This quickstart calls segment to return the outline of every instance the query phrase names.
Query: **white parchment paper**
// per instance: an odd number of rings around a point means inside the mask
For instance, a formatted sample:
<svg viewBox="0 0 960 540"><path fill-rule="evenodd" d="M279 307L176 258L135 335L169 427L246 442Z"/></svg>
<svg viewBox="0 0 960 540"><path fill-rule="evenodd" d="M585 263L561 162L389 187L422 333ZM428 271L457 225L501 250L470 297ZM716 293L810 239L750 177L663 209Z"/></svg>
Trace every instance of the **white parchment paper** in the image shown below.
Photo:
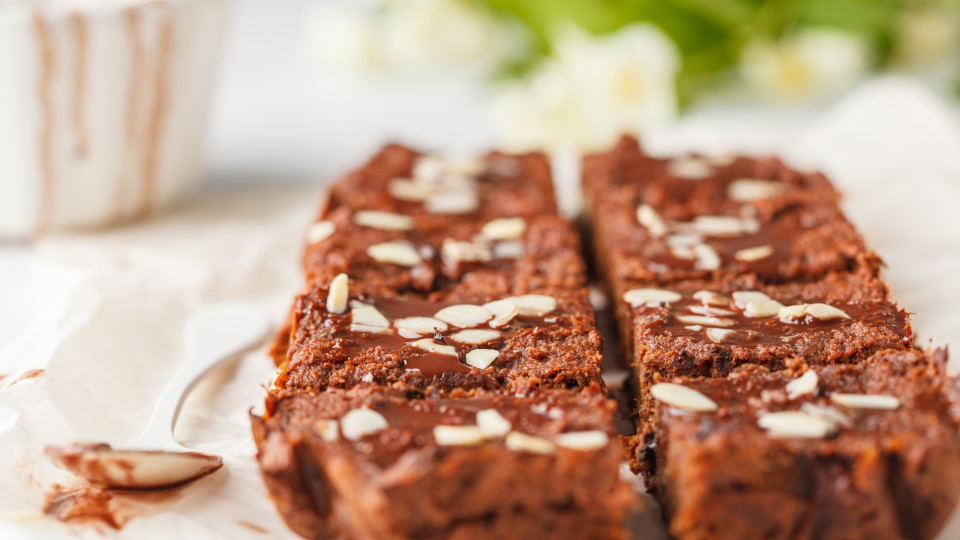
<svg viewBox="0 0 960 540"><path fill-rule="evenodd" d="M200 451L223 455L224 469L197 482L115 532L65 525L40 515L45 491L54 482L69 483L70 476L49 464L38 452L40 445L80 441L123 442L137 436L161 387L183 357L182 327L190 312L205 303L231 299L256 302L280 322L301 281L299 270L302 232L315 210L320 187L287 188L245 187L214 190L153 221L109 232L46 239L33 246L24 257L0 252L0 275L10 293L3 299L0 336L15 334L0 355L0 479L0 538L292 538L270 504L257 472L247 416L248 408L258 405L275 370L261 350L209 376L190 397L176 429L179 441ZM943 345L960 343L960 161L960 130L953 112L935 98L906 80L891 78L870 83L827 112L805 121L799 129L769 130L754 122L711 118L690 119L649 141L655 151L710 150L779 151L796 164L825 169L846 194L845 210L888 264L887 277L902 306L915 313L914 324L920 339ZM576 203L570 174L559 180L566 200ZM960 538L956 518L941 538ZM10 384L24 373L41 368L45 374Z"/></svg>

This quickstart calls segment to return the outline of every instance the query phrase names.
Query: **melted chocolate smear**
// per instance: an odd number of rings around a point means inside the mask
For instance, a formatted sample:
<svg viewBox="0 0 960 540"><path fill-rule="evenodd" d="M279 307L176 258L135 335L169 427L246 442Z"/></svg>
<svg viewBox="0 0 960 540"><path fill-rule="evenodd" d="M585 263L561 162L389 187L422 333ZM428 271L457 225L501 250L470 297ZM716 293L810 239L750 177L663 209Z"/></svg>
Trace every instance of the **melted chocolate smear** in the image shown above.
<svg viewBox="0 0 960 540"><path fill-rule="evenodd" d="M156 491L135 491L101 488L88 485L74 486L65 486L55 483L45 499L44 513L66 523L93 527L101 530L105 527L118 530L135 517L156 513L168 507L180 497L180 490L172 489Z"/></svg>
<svg viewBox="0 0 960 540"><path fill-rule="evenodd" d="M240 520L236 522L242 526L262 534L267 534L268 530L263 527L247 521Z"/></svg>

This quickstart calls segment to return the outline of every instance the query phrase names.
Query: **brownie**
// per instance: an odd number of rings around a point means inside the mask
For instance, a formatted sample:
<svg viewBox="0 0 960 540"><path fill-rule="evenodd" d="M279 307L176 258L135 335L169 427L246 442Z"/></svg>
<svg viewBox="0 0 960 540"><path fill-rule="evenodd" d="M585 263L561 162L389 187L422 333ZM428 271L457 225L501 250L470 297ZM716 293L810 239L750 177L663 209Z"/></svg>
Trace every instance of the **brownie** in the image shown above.
<svg viewBox="0 0 960 540"><path fill-rule="evenodd" d="M524 538L554 536L570 538L623 538L626 512L635 502L635 495L616 473L622 454L611 427L615 406L597 385L576 393L560 390L542 390L534 397L476 390L412 396L402 389L362 385L349 390L329 389L319 392L280 392L269 395L266 415L251 417L263 478L283 518L293 530L307 538Z"/></svg>
<svg viewBox="0 0 960 540"><path fill-rule="evenodd" d="M509 392L525 392L541 387L576 389L600 383L601 342L586 290L547 289L536 295L492 296L468 299L458 295L426 298L400 295L369 297L350 288L342 293L351 300L343 313L330 312L330 289L315 287L298 298L293 314L290 346L276 382L277 388L296 389L339 387L349 388L367 380L382 385L397 384L412 388L434 387L445 390L460 388L504 389Z"/></svg>
<svg viewBox="0 0 960 540"><path fill-rule="evenodd" d="M929 539L939 532L960 496L960 383L946 374L946 352L942 351L883 351L858 365L839 365L809 368L799 363L790 369L772 373L760 366L743 367L724 378L677 378L659 388L655 417L647 433L653 443L645 454L670 523L670 532L677 540L698 539Z"/></svg>
<svg viewBox="0 0 960 540"><path fill-rule="evenodd" d="M823 175L799 173L772 159L731 158L720 163L697 155L664 160L646 157L634 139L625 139L609 153L586 157L583 164L583 182L590 200L589 211L593 215L592 237L600 272L608 282L627 281L666 284L685 279L754 273L768 283L815 279L828 272L851 270L866 252L863 240L836 205L838 194ZM702 175L681 175L674 171L676 164L700 163Z"/></svg>
<svg viewBox="0 0 960 540"><path fill-rule="evenodd" d="M357 210L377 210L415 216L424 221L445 220L451 216L471 216L490 219L506 216L528 216L557 213L550 166L542 153L515 155L493 152L478 158L449 158L421 153L403 146L391 144L386 146L365 166L348 174L332 186L318 218L325 219L333 211L341 207Z"/></svg>
<svg viewBox="0 0 960 540"><path fill-rule="evenodd" d="M304 265L308 283L325 287L335 275L346 273L352 278L352 285L373 294L380 290L403 292L430 292L455 289L461 293L487 295L521 293L547 287L582 288L586 281L578 234L570 222L554 215L485 219L466 217L426 221L398 214L341 207L330 212L327 218L331 232L324 238L307 246L304 257Z"/></svg>

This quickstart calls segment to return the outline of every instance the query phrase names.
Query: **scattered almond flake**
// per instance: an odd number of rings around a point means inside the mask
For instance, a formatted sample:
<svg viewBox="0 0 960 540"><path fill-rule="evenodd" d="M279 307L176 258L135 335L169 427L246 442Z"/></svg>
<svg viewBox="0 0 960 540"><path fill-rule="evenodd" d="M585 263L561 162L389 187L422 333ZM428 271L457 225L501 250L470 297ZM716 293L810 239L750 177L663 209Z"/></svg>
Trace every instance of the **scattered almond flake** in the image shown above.
<svg viewBox="0 0 960 540"><path fill-rule="evenodd" d="M310 225L305 234L306 243L313 244L318 243L329 237L335 232L336 228L335 224L333 222L324 220L316 222Z"/></svg>
<svg viewBox="0 0 960 540"><path fill-rule="evenodd" d="M508 300L516 304L520 315L527 316L543 316L557 309L557 302L555 298L547 295L533 294L525 294L527 295L514 296L503 299Z"/></svg>
<svg viewBox="0 0 960 540"><path fill-rule="evenodd" d="M437 444L444 446L464 446L475 445L483 443L486 438L484 434L477 426L471 425L439 425L434 427L433 434Z"/></svg>
<svg viewBox="0 0 960 540"><path fill-rule="evenodd" d="M762 428L767 430L770 437L806 438L824 438L835 430L836 426L832 421L806 413L797 411L781 411L764 414L758 418L758 425Z"/></svg>
<svg viewBox="0 0 960 540"><path fill-rule="evenodd" d="M683 234L670 234L665 237L665 241L668 246L677 248L690 247L703 242L703 238L702 235L681 233Z"/></svg>
<svg viewBox="0 0 960 540"><path fill-rule="evenodd" d="M396 329L398 335L406 339L417 339L422 337L422 335L418 333L406 329L401 327Z"/></svg>
<svg viewBox="0 0 960 540"><path fill-rule="evenodd" d="M589 286L589 299L593 308L598 311L606 309L609 304L609 300L606 294L597 286Z"/></svg>
<svg viewBox="0 0 960 540"><path fill-rule="evenodd" d="M772 300L771 298L762 292L756 291L737 291L732 294L734 303L739 309L744 309L747 303L752 302L759 302Z"/></svg>
<svg viewBox="0 0 960 540"><path fill-rule="evenodd" d="M805 316L805 312L806 304L799 304L795 305L782 307L778 314L779 321L790 323L802 318Z"/></svg>
<svg viewBox="0 0 960 540"><path fill-rule="evenodd" d="M670 246L670 252L672 256L678 259L685 260L692 260L696 258L696 254L694 250L691 246Z"/></svg>
<svg viewBox="0 0 960 540"><path fill-rule="evenodd" d="M799 377L789 382L786 386L787 395L789 399L795 399L801 396L813 394L817 388L819 381L818 375L814 370L810 369Z"/></svg>
<svg viewBox="0 0 960 540"><path fill-rule="evenodd" d="M499 355L499 351L492 349L483 349L481 348L468 351L465 356L465 362L466 364L479 369L485 369L493 363Z"/></svg>
<svg viewBox="0 0 960 540"><path fill-rule="evenodd" d="M541 438L514 431L507 434L505 441L505 446L511 450L540 454L551 454L555 452L555 446L551 441Z"/></svg>
<svg viewBox="0 0 960 540"><path fill-rule="evenodd" d="M406 215L374 210L360 210L354 213L353 219L355 223L361 226L382 230L393 231L408 231L414 228L414 219Z"/></svg>
<svg viewBox="0 0 960 540"><path fill-rule="evenodd" d="M680 301L683 297L678 293L670 290L654 288L638 288L627 291L623 295L623 300L633 306L637 306L649 303L659 304L661 302L670 303Z"/></svg>
<svg viewBox="0 0 960 540"><path fill-rule="evenodd" d="M425 202L425 207L428 212L436 214L461 214L473 212L478 208L479 204L478 197L474 191L444 191L430 196Z"/></svg>
<svg viewBox="0 0 960 540"><path fill-rule="evenodd" d="M470 304L459 304L446 307L434 314L435 318L460 328L470 328L478 326L490 320L495 315L481 306Z"/></svg>
<svg viewBox="0 0 960 540"><path fill-rule="evenodd" d="M510 422L506 419L495 409L486 409L478 412L476 416L477 426L484 435L488 437L500 437L505 435L511 430L512 426Z"/></svg>
<svg viewBox="0 0 960 540"><path fill-rule="evenodd" d="M406 242L398 241L392 241L369 246L366 251L370 257L379 262L395 264L400 266L409 267L413 267L419 265L422 261L421 257L417 251L412 245Z"/></svg>
<svg viewBox="0 0 960 540"><path fill-rule="evenodd" d="M718 409L717 403L698 391L682 385L673 383L659 383L654 385L650 389L650 393L656 400L673 407L700 412L710 412Z"/></svg>
<svg viewBox="0 0 960 540"><path fill-rule="evenodd" d="M720 268L722 263L721 258L713 248L706 244L696 244L692 248L697 259L694 266L698 269L709 270L716 270Z"/></svg>
<svg viewBox="0 0 960 540"><path fill-rule="evenodd" d="M393 198L401 200L416 202L422 202L428 199L435 191L435 187L427 183L412 180L404 178L394 178L388 184L388 191Z"/></svg>
<svg viewBox="0 0 960 540"><path fill-rule="evenodd" d="M500 218L492 220L483 225L481 229L481 235L486 238L493 240L513 240L522 237L526 231L527 227L526 220L520 217L515 217L511 218Z"/></svg>
<svg viewBox="0 0 960 540"><path fill-rule="evenodd" d="M743 312L743 316L750 318L773 317L778 316L780 311L784 306L779 302L775 300L765 300L761 301L748 302L744 305Z"/></svg>
<svg viewBox="0 0 960 540"><path fill-rule="evenodd" d="M744 178L733 181L728 187L727 192L730 199L740 202L747 202L774 197L783 191L787 186L780 182L767 180Z"/></svg>
<svg viewBox="0 0 960 540"><path fill-rule="evenodd" d="M735 323L734 319L695 315L687 315L679 314L675 316L677 320L685 324L699 325L721 327L733 326Z"/></svg>
<svg viewBox="0 0 960 540"><path fill-rule="evenodd" d="M836 404L847 408L892 410L900 408L900 402L898 398L889 395L867 394L832 393L830 396L831 401Z"/></svg>
<svg viewBox="0 0 960 540"><path fill-rule="evenodd" d="M653 207L647 204L640 204L637 209L637 219L640 224L651 232L655 236L664 236L668 230L668 225L660 216Z"/></svg>
<svg viewBox="0 0 960 540"><path fill-rule="evenodd" d="M444 159L445 170L448 174L458 176L465 176L470 177L482 174L486 169L485 161L481 158L476 156L449 156Z"/></svg>
<svg viewBox="0 0 960 540"><path fill-rule="evenodd" d="M724 306L729 305L730 301L728 297L712 291L705 290L701 290L694 293L692 297L707 305L720 306Z"/></svg>
<svg viewBox="0 0 960 540"><path fill-rule="evenodd" d="M341 272L331 281L326 304L327 311L332 313L341 314L346 311L349 294L349 283L347 274Z"/></svg>
<svg viewBox="0 0 960 540"><path fill-rule="evenodd" d="M715 343L720 343L724 341L731 335L736 333L736 331L727 329L713 328L708 328L705 330L705 334L709 340Z"/></svg>
<svg viewBox="0 0 960 540"><path fill-rule="evenodd" d="M369 383L374 381L374 377L372 373L367 373L361 377L361 382Z"/></svg>
<svg viewBox="0 0 960 540"><path fill-rule="evenodd" d="M769 245L765 245L744 249L738 251L734 254L734 258L739 261L746 262L752 262L766 258L773 254L773 247Z"/></svg>
<svg viewBox="0 0 960 540"><path fill-rule="evenodd" d="M510 300L497 300L482 305L482 307L494 314L494 318L489 321L489 326L493 328L499 328L509 323L515 316L519 314L519 308L516 303Z"/></svg>
<svg viewBox="0 0 960 540"><path fill-rule="evenodd" d="M390 328L390 322L377 308L372 305L358 302L351 302L352 311L351 309L352 323L355 324L386 328Z"/></svg>
<svg viewBox="0 0 960 540"><path fill-rule="evenodd" d="M691 180L697 180L705 178L711 175L713 171L712 167L708 163L702 159L694 156L685 156L672 159L667 163L667 170L669 174L675 177Z"/></svg>
<svg viewBox="0 0 960 540"><path fill-rule="evenodd" d="M472 329L463 330L449 336L449 339L461 343L473 345L480 345L497 339L501 337L500 332L494 330Z"/></svg>
<svg viewBox="0 0 960 540"><path fill-rule="evenodd" d="M703 329L703 325L688 325L683 327L685 328L685 329L693 331L699 331Z"/></svg>
<svg viewBox="0 0 960 540"><path fill-rule="evenodd" d="M456 357L458 356L456 349L452 346L440 344L429 338L427 338L408 343L415 347L428 352Z"/></svg>
<svg viewBox="0 0 960 540"><path fill-rule="evenodd" d="M599 430L561 433L555 437L555 441L558 446L570 449L582 451L592 451L601 449L606 447L609 441L609 436L606 432Z"/></svg>
<svg viewBox="0 0 960 540"><path fill-rule="evenodd" d="M497 242L493 247L493 254L496 259L515 259L523 256L525 252L525 247L523 243L518 241L505 241L501 242Z"/></svg>
<svg viewBox="0 0 960 540"><path fill-rule="evenodd" d="M750 227L742 218L727 216L697 216L690 225L693 230L702 234L712 236L735 236L744 234Z"/></svg>
<svg viewBox="0 0 960 540"><path fill-rule="evenodd" d="M847 427L852 427L853 423L851 419L837 409L831 406L806 402L801 405L801 411L814 416L820 417L840 425Z"/></svg>
<svg viewBox="0 0 960 540"><path fill-rule="evenodd" d="M387 327L376 326L364 324L360 324L353 322L355 323L351 323L350 330L351 332L360 333L387 334L392 333L391 329Z"/></svg>
<svg viewBox="0 0 960 540"><path fill-rule="evenodd" d="M441 249L441 254L445 259L456 262L483 261L487 261L491 260L493 255L489 246L485 243L479 243L464 241L458 241L448 238L443 241Z"/></svg>
<svg viewBox="0 0 960 540"><path fill-rule="evenodd" d="M703 315L714 316L730 316L735 314L735 312L725 309L701 305L691 305L687 307L690 312Z"/></svg>
<svg viewBox="0 0 960 540"><path fill-rule="evenodd" d="M720 167L724 167L730 165L735 162L737 158L735 154L729 153L720 153L716 154L705 156L705 160L715 166Z"/></svg>
<svg viewBox="0 0 960 540"><path fill-rule="evenodd" d="M323 419L315 421L314 425L314 432L321 437L324 441L331 442L339 440L339 424L336 420L328 419Z"/></svg>
<svg viewBox="0 0 960 540"><path fill-rule="evenodd" d="M850 316L841 310L827 304L821 303L815 303L811 304L807 304L804 310L806 314L818 319L825 320L829 320L841 318L844 319L850 319Z"/></svg>
<svg viewBox="0 0 960 540"><path fill-rule="evenodd" d="M413 178L418 181L430 183L436 183L441 181L446 173L446 167L443 159L437 156L426 155L416 157L413 165L412 172Z"/></svg>
<svg viewBox="0 0 960 540"><path fill-rule="evenodd" d="M395 328L413 333L419 336L428 335L432 335L439 331L440 333L447 330L448 326L444 321L429 317L418 316L395 319L393 323Z"/></svg>
<svg viewBox="0 0 960 540"><path fill-rule="evenodd" d="M374 434L387 428L388 424L385 418L379 413L370 409L362 408L360 409L354 409L345 414L340 421L340 427L344 438L354 441L358 440L368 435Z"/></svg>

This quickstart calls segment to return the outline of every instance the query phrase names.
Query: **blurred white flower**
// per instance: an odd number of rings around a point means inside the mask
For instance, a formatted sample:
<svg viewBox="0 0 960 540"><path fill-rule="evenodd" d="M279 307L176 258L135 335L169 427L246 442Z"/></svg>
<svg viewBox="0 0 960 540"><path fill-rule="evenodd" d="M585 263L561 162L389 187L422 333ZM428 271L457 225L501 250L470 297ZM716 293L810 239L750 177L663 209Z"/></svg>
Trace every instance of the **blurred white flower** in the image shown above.
<svg viewBox="0 0 960 540"><path fill-rule="evenodd" d="M747 45L741 54L740 71L746 83L762 95L779 100L797 100L828 96L848 88L867 74L872 64L873 54L868 41L854 34L835 30L821 29L804 29L783 37L778 42L756 41Z"/></svg>
<svg viewBox="0 0 960 540"><path fill-rule="evenodd" d="M491 66L512 56L525 45L523 36L516 29L497 20L487 12L464 0L373 0L357 6L322 4L316 9L308 26L308 38L313 48L325 63L356 70L410 73L454 67L467 63L482 62Z"/></svg>
<svg viewBox="0 0 960 540"><path fill-rule="evenodd" d="M895 39L896 46L895 55L897 60L906 64L921 66L928 65L942 59L952 53L957 53L957 49L960 44L960 31L957 10L945 4L930 4L906 10L897 24Z"/></svg>
<svg viewBox="0 0 960 540"><path fill-rule="evenodd" d="M569 26L553 40L555 53L524 81L512 84L499 91L494 102L494 111L502 136L502 144L511 150L575 148L588 151L611 145L623 133L638 134L675 117L677 113L676 80L681 57L670 39L653 25L635 23L607 36L595 37Z"/></svg>

